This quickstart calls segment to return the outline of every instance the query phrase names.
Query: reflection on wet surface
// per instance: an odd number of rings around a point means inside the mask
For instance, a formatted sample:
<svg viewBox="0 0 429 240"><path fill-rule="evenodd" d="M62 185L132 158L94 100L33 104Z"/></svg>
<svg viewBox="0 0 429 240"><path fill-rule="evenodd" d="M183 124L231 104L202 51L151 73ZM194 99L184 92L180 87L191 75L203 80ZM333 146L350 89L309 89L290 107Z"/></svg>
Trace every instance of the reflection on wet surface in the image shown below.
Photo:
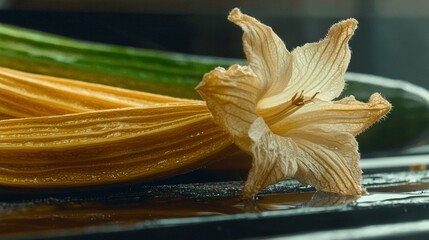
<svg viewBox="0 0 429 240"><path fill-rule="evenodd" d="M112 195L101 195L86 198L81 196L57 197L50 197L22 200L6 200L0 204L0 237L69 229L78 229L84 227L102 225L121 225L159 219L238 214L243 213L259 213L277 211L287 211L307 208L344 206L348 205L357 206L374 206L396 202L408 202L412 199L429 202L429 182L427 178L428 172L406 174L395 178L397 182L392 184L388 175L380 175L366 176L365 181L369 194L361 197L345 196L319 192L314 192L311 187L301 186L295 181L285 181L280 184L268 189L258 197L257 201L242 201L238 195L242 182L230 182L143 187L138 190L125 193L119 192Z"/></svg>
<svg viewBox="0 0 429 240"><path fill-rule="evenodd" d="M49 230L58 229L66 229L103 224L122 224L133 223L145 220L199 216L240 213L241 210L232 206L239 201L229 200L222 200L207 202L176 200L142 200L134 197L134 199L95 201L87 201L83 200L79 201L55 200L51 199L47 201L43 201L29 205L10 209L5 209L0 216L0 233L4 235L8 234Z"/></svg>

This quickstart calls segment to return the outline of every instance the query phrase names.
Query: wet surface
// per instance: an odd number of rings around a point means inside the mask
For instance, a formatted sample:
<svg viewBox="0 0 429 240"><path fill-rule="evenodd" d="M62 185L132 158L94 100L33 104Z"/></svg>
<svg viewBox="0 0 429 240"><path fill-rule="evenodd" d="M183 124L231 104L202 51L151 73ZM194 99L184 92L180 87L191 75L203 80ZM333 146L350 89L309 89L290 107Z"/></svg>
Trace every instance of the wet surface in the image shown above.
<svg viewBox="0 0 429 240"><path fill-rule="evenodd" d="M138 185L113 189L43 195L15 195L0 191L0 237L43 238L62 236L67 239L87 237L101 237L112 232L122 237L147 234L163 238L171 237L167 232L174 234L178 231L188 237L193 237L184 230L194 228L206 231L212 230L216 234L211 237L237 238L255 236L262 236L266 234L282 234L281 228L269 229L277 224L288 227L295 231L312 231L345 224L356 226L373 221L383 223L396 219L395 221L429 218L429 171L415 172L383 173L364 176L363 183L370 194L359 197L343 196L315 191L310 186L301 186L297 181L291 180L284 181L267 189L260 194L255 201L241 201L240 194L243 182L239 181L208 183L157 185ZM243 226L250 227L257 223L258 227L265 226L266 231L248 229L246 233L240 230ZM299 221L315 222L320 218L333 223L327 225L313 224L303 224ZM342 222L338 222L337 215L341 216ZM194 233L200 232L194 229Z"/></svg>

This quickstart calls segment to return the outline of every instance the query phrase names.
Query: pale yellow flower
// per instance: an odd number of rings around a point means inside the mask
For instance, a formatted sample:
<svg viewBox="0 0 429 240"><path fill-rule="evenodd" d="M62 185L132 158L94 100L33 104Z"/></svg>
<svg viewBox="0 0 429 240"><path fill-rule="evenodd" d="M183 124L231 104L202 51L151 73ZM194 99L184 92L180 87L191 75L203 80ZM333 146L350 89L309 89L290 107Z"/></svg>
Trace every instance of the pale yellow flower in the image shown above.
<svg viewBox="0 0 429 240"><path fill-rule="evenodd" d="M197 89L206 101L215 121L229 133L235 144L253 157L253 163L243 190L244 197L249 198L264 188L287 178L294 178L305 184L310 184L318 190L346 195L360 195L366 191L361 187L362 172L358 164L360 157L355 136L373 124L390 110L391 105L377 93L373 94L368 103L358 102L353 96L335 101L331 101L340 95L345 85L344 75L350 60L350 52L348 42L357 26L355 18L342 21L332 26L327 35L321 42L306 44L289 52L282 41L270 28L251 17L241 13L239 9L233 9L228 19L243 29L243 44L249 66L232 65L228 70L219 67L206 74Z"/></svg>

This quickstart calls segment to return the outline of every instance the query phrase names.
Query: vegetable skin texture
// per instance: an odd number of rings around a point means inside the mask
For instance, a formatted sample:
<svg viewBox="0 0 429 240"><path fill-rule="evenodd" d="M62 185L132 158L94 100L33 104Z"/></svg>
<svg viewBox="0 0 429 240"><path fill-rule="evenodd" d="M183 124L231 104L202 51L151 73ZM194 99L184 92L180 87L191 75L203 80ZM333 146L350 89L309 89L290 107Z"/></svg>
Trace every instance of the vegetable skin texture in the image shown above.
<svg viewBox="0 0 429 240"><path fill-rule="evenodd" d="M226 133L221 130L212 120L204 104L183 104L174 106L114 109L56 116L6 120L0 122L0 184L4 186L56 188L78 187L126 182L143 181L159 179L187 172L203 166L236 150Z"/></svg>
<svg viewBox="0 0 429 240"><path fill-rule="evenodd" d="M163 104L171 105L183 103L201 103L201 101L195 100L183 99L160 95L112 87L99 84L95 84L41 75L27 73L5 68L0 68L0 119L20 118L45 116L84 112L98 110L131 107L142 107Z"/></svg>
<svg viewBox="0 0 429 240"><path fill-rule="evenodd" d="M0 118L4 120L0 122L0 185L26 188L43 187L61 188L111 184L124 182L156 180L181 174L209 165L215 160L221 160L237 150L224 132L213 121L211 115L203 101L176 98L65 79L22 72L0 67Z"/></svg>

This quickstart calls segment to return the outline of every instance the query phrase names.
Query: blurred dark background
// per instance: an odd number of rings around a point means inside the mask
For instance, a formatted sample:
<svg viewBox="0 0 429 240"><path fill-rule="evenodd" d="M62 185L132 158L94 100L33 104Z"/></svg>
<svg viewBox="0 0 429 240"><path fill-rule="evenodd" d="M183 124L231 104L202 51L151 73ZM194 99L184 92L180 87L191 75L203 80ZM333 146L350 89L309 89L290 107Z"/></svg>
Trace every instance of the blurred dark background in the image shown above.
<svg viewBox="0 0 429 240"><path fill-rule="evenodd" d="M329 26L341 19L352 17L357 18L360 23L359 28L351 42L353 56L349 71L367 73L405 80L429 88L429 0L328 0L324 1L296 0L235 1L219 0L215 1L183 0L170 1L138 0L119 1L111 0L0 0L0 22L36 29L80 39L114 44L195 54L242 58L244 57L241 46L241 30L226 20L229 11L234 7L240 7L243 12L256 17L268 25L272 26L274 30L285 42L290 50L307 42L317 41L324 37Z"/></svg>

